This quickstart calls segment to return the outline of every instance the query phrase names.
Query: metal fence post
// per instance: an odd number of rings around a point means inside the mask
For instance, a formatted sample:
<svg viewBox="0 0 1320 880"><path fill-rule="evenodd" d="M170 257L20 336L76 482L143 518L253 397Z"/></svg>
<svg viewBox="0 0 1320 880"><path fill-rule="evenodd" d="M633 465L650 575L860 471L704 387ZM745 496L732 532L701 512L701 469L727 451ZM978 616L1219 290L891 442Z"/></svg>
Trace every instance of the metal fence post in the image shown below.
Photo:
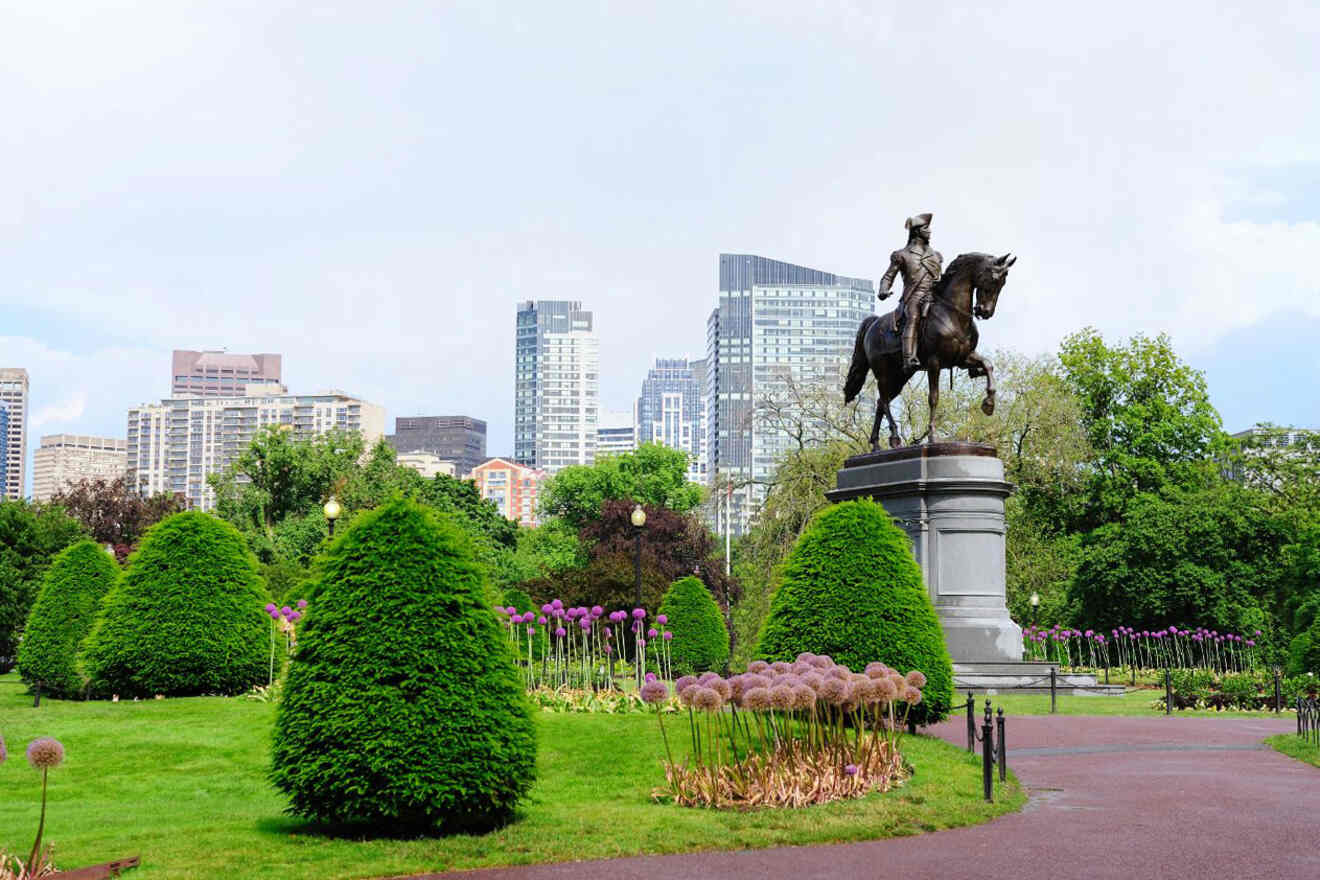
<svg viewBox="0 0 1320 880"><path fill-rule="evenodd" d="M1280 671L1278 666L1273 668L1274 688L1274 707L1276 714L1280 712L1281 708L1281 694Z"/></svg>
<svg viewBox="0 0 1320 880"><path fill-rule="evenodd" d="M1302 709L1303 707L1302 698L1299 693L1297 700L1297 735L1301 738L1303 731L1303 718Z"/></svg>
<svg viewBox="0 0 1320 880"><path fill-rule="evenodd" d="M966 718L967 726L967 748L970 753L975 753L975 699L972 692L968 690L967 699L968 697Z"/></svg>
<svg viewBox="0 0 1320 880"><path fill-rule="evenodd" d="M1003 783L1006 779L1006 755L1005 722L1004 710L1001 706L997 711L997 745L999 780Z"/></svg>
<svg viewBox="0 0 1320 880"><path fill-rule="evenodd" d="M1057 667L1051 665L1050 670L1050 710L1051 714L1056 713L1057 709L1056 705L1057 701Z"/></svg>
<svg viewBox="0 0 1320 880"><path fill-rule="evenodd" d="M1172 695L1171 674L1170 668L1166 666L1165 670L1166 702L1166 715L1170 715L1172 711L1172 705L1173 699Z"/></svg>
<svg viewBox="0 0 1320 880"><path fill-rule="evenodd" d="M982 763L984 798L987 802L993 802L993 780L994 732L991 720L991 702L987 699L985 707L984 721L982 729L983 745L983 759Z"/></svg>
<svg viewBox="0 0 1320 880"><path fill-rule="evenodd" d="M1110 684L1110 668L1107 661L1104 669L1105 677L1105 684L1108 685Z"/></svg>

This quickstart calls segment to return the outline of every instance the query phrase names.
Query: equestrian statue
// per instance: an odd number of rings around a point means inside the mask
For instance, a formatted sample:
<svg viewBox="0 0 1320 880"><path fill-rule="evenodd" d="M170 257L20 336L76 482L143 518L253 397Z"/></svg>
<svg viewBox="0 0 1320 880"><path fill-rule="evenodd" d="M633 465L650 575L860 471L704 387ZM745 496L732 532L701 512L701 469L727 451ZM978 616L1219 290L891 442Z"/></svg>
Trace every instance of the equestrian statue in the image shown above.
<svg viewBox="0 0 1320 880"><path fill-rule="evenodd" d="M1000 257L982 253L960 254L944 271L942 255L930 247L931 213L912 216L904 223L909 235L906 247L891 254L889 266L880 282L878 296L882 301L890 295L895 276L901 276L903 287L898 308L884 315L872 315L864 319L858 331L852 361L844 387L845 401L852 402L862 390L869 370L876 378L879 394L870 440L872 449L877 451L882 417L888 419L891 447L902 445L890 405L917 371L925 371L928 377L930 418L924 439L934 442L939 375L942 369L965 368L971 378L986 376L986 395L980 408L987 415L993 414L995 403L994 367L976 351L979 334L973 318L990 319L995 313L998 297L1016 257L1006 253Z"/></svg>

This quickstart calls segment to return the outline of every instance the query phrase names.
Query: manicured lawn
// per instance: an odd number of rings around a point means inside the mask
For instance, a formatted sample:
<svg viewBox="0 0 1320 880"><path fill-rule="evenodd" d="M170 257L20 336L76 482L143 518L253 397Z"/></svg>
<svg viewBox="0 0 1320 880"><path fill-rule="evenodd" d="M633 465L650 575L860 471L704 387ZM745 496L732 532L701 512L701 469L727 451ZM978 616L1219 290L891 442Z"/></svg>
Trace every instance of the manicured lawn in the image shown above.
<svg viewBox="0 0 1320 880"><path fill-rule="evenodd" d="M1057 705L1057 714L1076 715L1132 715L1155 716L1164 714L1163 708L1153 708L1152 704L1163 697L1163 688L1131 691L1121 696L1085 696L1059 695ZM1007 715L1029 715L1050 714L1050 697L1045 695L1002 694L989 697L995 710L1002 706ZM1272 712L1255 712L1200 710L1183 710L1172 713L1174 717L1270 717ZM985 695L976 695L978 712L984 704ZM955 694L955 703L965 703L965 694Z"/></svg>
<svg viewBox="0 0 1320 880"><path fill-rule="evenodd" d="M1284 754L1315 766L1320 767L1320 747L1299 737L1295 734L1291 733L1269 737L1264 741L1276 750Z"/></svg>
<svg viewBox="0 0 1320 880"><path fill-rule="evenodd" d="M904 751L917 773L905 786L887 794L796 811L729 812L687 809L652 803L648 795L660 778L661 740L652 716L540 714L539 780L516 823L486 836L439 839L358 841L325 837L282 814L283 800L264 780L274 706L235 699L205 698L121 703L45 701L36 711L13 674L0 678L0 730L9 745L11 759L0 768L0 846L26 854L38 817L39 776L27 766L21 751L34 736L53 735L67 746L67 763L51 773L47 834L61 867L75 867L140 854L144 865L129 876L145 878L359 878L478 867L710 849L728 849L849 841L910 834L978 822L1021 807L1026 797L1014 780L999 789L993 806L981 802L978 760L936 739L905 737Z"/></svg>

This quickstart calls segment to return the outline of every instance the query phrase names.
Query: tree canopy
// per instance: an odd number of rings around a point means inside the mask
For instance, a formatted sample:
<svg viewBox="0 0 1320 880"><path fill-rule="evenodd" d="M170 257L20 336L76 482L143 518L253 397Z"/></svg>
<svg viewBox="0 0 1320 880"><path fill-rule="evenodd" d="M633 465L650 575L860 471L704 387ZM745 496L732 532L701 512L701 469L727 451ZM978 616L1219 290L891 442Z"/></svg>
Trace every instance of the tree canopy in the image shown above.
<svg viewBox="0 0 1320 880"><path fill-rule="evenodd" d="M542 487L540 505L541 517L557 517L579 529L600 517L604 501L625 500L655 508L665 508L681 513L691 511L701 503L702 489L687 480L688 457L686 453L657 444L643 444L637 450L614 456L605 456L590 466L576 465L562 469Z"/></svg>

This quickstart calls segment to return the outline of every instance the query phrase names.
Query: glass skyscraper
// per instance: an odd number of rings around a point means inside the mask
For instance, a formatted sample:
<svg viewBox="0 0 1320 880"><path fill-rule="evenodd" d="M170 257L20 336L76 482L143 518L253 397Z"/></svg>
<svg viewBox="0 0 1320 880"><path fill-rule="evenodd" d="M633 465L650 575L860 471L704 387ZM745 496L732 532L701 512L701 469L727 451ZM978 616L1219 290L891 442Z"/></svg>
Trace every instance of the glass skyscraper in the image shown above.
<svg viewBox="0 0 1320 880"><path fill-rule="evenodd" d="M594 463L599 412L599 340L594 330L592 312L583 310L581 301L551 301L521 302L517 310L515 348L515 412L514 416L515 458L519 464L553 473L568 465Z"/></svg>
<svg viewBox="0 0 1320 880"><path fill-rule="evenodd" d="M704 484L706 480L705 446L706 442L706 415L704 402L705 360L669 359L657 358L643 383L637 406L637 430L639 443L657 443L688 453L688 477L690 481Z"/></svg>
<svg viewBox="0 0 1320 880"><path fill-rule="evenodd" d="M783 389L788 382L839 376L846 370L860 321L874 312L875 292L872 280L847 277L753 255L721 254L719 258L719 299L707 322L706 390L708 478L712 486L744 484L734 490L731 505L732 531L741 534L764 498L764 486L789 448L789 437L755 423L755 401Z"/></svg>

